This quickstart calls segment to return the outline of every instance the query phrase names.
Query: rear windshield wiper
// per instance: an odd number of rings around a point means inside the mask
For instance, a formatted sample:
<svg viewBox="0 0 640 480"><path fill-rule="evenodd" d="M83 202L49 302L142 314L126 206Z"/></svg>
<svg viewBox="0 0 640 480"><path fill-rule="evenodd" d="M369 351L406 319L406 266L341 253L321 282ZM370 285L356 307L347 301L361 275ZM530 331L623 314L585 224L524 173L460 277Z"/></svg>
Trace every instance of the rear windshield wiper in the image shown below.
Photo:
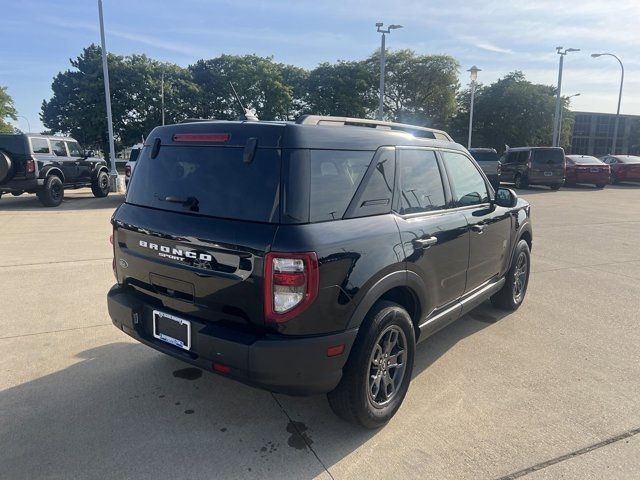
<svg viewBox="0 0 640 480"><path fill-rule="evenodd" d="M164 196L158 196L159 200L165 201L173 203L178 203L185 207L188 207L190 211L197 212L199 211L199 200L195 197L189 196L191 197L184 197L168 196L162 197Z"/></svg>

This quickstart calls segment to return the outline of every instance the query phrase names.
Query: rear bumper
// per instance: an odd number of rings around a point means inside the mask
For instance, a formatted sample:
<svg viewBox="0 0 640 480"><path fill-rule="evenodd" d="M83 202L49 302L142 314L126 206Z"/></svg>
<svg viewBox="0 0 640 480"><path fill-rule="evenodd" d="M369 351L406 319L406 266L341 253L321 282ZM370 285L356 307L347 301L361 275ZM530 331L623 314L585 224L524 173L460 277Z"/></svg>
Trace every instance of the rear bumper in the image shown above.
<svg viewBox="0 0 640 480"><path fill-rule="evenodd" d="M270 335L258 336L203 322L187 317L191 324L191 349L187 351L164 342L153 336L152 313L155 307L142 301L126 289L116 285L108 292L108 310L114 325L138 341L159 351L209 371L220 373L213 369L213 362L232 368L225 376L270 391L295 395L308 395L329 392L336 387L342 376L342 370L357 335L357 329L326 335L307 337L287 337L280 335ZM342 355L327 357L327 348L342 344L346 345Z"/></svg>
<svg viewBox="0 0 640 480"><path fill-rule="evenodd" d="M537 176L532 176L528 177L528 183L532 185L556 186L558 185L563 186L566 180L562 177L549 177L539 176L535 175Z"/></svg>
<svg viewBox="0 0 640 480"><path fill-rule="evenodd" d="M8 182L4 184L0 185L0 192L17 192L34 191L39 189L43 187L45 180L41 179L33 178L35 179L13 179Z"/></svg>

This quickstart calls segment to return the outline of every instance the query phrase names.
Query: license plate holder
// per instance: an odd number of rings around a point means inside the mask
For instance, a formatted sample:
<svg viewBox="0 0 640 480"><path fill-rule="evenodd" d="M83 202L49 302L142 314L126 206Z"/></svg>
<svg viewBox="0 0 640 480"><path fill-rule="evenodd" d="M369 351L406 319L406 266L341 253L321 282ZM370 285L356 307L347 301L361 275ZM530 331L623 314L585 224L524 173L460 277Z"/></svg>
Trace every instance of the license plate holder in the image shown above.
<svg viewBox="0 0 640 480"><path fill-rule="evenodd" d="M599 168L590 168L590 173L599 173L600 169L599 171Z"/></svg>
<svg viewBox="0 0 640 480"><path fill-rule="evenodd" d="M549 171L545 171L544 174L545 177L549 177L553 176L553 172Z"/></svg>
<svg viewBox="0 0 640 480"><path fill-rule="evenodd" d="M191 346L191 322L187 320L154 309L153 314L153 336L158 339L164 342L185 350L190 350Z"/></svg>

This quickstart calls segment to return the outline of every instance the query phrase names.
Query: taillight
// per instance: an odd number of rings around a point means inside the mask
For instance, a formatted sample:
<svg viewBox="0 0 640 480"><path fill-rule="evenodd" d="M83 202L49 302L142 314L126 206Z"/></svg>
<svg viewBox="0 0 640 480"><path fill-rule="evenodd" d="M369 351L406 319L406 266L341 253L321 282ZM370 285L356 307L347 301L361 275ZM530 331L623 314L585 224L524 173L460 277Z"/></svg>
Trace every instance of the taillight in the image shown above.
<svg viewBox="0 0 640 480"><path fill-rule="evenodd" d="M36 164L34 160L35 159L27 159L26 162L26 173L30 174L35 173L36 169Z"/></svg>
<svg viewBox="0 0 640 480"><path fill-rule="evenodd" d="M304 311L316 297L318 292L319 278L318 260L315 252L301 253L290 253L270 252L265 257L264 298L264 314L267 321L280 323L288 320Z"/></svg>
<svg viewBox="0 0 640 480"><path fill-rule="evenodd" d="M131 167L130 165L126 165L125 168L125 176L127 177L131 177Z"/></svg>

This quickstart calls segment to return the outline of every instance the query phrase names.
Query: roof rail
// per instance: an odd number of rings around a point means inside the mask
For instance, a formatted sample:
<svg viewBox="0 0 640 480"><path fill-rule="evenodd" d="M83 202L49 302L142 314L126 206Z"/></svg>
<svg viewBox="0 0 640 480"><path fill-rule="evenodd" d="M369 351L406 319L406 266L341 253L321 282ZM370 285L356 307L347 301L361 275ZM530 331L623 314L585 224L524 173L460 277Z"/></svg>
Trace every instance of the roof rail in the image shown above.
<svg viewBox="0 0 640 480"><path fill-rule="evenodd" d="M453 142L453 139L444 131L431 128L399 123L368 119L332 116L310 115L303 115L296 120L296 124L307 125L323 125L346 126L357 126L388 130L395 130L410 133L417 137L427 138L431 138Z"/></svg>

